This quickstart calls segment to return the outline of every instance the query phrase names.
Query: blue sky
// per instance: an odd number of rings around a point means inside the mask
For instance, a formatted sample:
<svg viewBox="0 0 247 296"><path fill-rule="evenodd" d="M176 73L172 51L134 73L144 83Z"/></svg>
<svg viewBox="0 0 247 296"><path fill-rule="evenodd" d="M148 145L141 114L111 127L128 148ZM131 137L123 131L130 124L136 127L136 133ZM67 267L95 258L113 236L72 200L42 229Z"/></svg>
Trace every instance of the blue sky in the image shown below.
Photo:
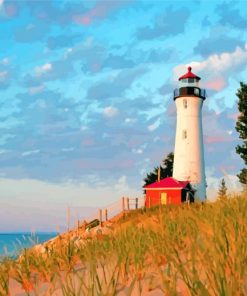
<svg viewBox="0 0 247 296"><path fill-rule="evenodd" d="M206 171L209 197L213 196L218 187L219 179L225 176L231 190L239 190L239 185L235 176L244 165L234 149L239 140L235 128L235 123L238 113L235 94L241 81L246 82L247 72L247 8L245 1L126 1L121 0L107 1L10 1L0 0L0 130L0 231L43 230L54 230L58 227L63 228L66 222L66 207L71 207L72 215L81 217L94 211L96 207L116 201L122 196L140 196L142 192L142 180L146 173L159 163L174 147L176 113L172 93L177 84L177 78L186 72L187 65L193 66L193 72L202 77L201 86L207 89L208 97L203 106L203 119Z"/></svg>

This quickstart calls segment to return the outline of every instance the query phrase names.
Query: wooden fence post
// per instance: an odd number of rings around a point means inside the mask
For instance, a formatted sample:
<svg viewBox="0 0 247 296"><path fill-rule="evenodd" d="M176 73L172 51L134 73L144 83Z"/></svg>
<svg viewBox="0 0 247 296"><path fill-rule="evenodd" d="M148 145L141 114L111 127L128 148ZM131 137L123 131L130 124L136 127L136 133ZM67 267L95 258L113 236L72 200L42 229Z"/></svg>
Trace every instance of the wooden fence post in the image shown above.
<svg viewBox="0 0 247 296"><path fill-rule="evenodd" d="M102 209L99 209L99 221L101 227L102 225Z"/></svg>
<svg viewBox="0 0 247 296"><path fill-rule="evenodd" d="M77 236L79 236L79 234L80 222L81 221L77 220Z"/></svg>
<svg viewBox="0 0 247 296"><path fill-rule="evenodd" d="M67 210L67 230L69 233L70 227L70 208L68 205Z"/></svg>
<svg viewBox="0 0 247 296"><path fill-rule="evenodd" d="M129 212L130 209L129 198L127 198L127 209Z"/></svg>
<svg viewBox="0 0 247 296"><path fill-rule="evenodd" d="M125 210L125 199L126 198L122 197L122 212L126 211Z"/></svg>
<svg viewBox="0 0 247 296"><path fill-rule="evenodd" d="M136 203L135 206L137 210L138 208L138 198L136 198Z"/></svg>
<svg viewBox="0 0 247 296"><path fill-rule="evenodd" d="M105 221L108 221L108 212L106 208L105 211Z"/></svg>
<svg viewBox="0 0 247 296"><path fill-rule="evenodd" d="M86 230L87 222L85 219L83 222L83 230L85 231Z"/></svg>

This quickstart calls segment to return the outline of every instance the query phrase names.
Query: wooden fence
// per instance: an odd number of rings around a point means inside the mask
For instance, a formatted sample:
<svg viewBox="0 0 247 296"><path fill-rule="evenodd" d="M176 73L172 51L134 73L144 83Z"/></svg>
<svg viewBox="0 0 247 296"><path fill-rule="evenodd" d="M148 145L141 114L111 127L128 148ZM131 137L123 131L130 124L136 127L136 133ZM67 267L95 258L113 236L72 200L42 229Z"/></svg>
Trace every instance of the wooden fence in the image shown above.
<svg viewBox="0 0 247 296"><path fill-rule="evenodd" d="M78 230L81 225L81 223L87 224L88 223L95 220L99 220L100 226L103 222L108 221L121 214L121 213L125 213L134 210L142 208L145 206L145 197L137 197L133 198L129 197L122 197L121 199L116 202L109 205L103 208L98 209L98 211L91 215L87 217L85 217L83 223L78 220L77 221L77 228Z"/></svg>

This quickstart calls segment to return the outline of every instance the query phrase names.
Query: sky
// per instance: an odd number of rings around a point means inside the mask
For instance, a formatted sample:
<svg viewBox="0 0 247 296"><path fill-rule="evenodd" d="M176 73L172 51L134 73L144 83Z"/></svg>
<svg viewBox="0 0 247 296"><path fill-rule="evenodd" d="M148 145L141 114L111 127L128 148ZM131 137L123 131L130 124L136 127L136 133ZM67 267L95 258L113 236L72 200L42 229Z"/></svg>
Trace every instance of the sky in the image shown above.
<svg viewBox="0 0 247 296"><path fill-rule="evenodd" d="M187 72L187 67L192 65L192 71L201 77L201 87L207 89L207 96L203 108L203 126L208 197L213 199L218 188L220 179L224 177L231 191L240 190L236 175L244 165L235 148L239 141L235 126L238 113L236 92L241 81L246 83L247 71L247 1L133 1L129 0L95 1L10 1L0 0L0 202L0 232L30 231L52 231L65 228L66 222L66 209L70 207L72 219L81 218L93 213L96 209L117 201L123 196L137 197L142 195L143 179L174 147L176 120L176 111L172 92L178 85L178 77Z"/></svg>

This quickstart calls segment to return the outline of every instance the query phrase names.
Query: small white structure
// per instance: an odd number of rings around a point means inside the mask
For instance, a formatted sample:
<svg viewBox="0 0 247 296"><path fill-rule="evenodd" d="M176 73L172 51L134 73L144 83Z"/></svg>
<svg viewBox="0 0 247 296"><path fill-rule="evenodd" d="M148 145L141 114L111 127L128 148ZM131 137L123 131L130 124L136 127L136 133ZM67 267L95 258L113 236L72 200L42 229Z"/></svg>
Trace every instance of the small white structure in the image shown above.
<svg viewBox="0 0 247 296"><path fill-rule="evenodd" d="M176 136L175 143L173 177L174 178L180 181L189 181L196 191L194 196L198 198L202 201L206 199L206 184L204 158L203 136L202 127L202 113L201 113L203 102L206 97L205 90L199 87L199 82L200 78L191 72L191 67L189 67L187 73L179 78L180 83L179 88L174 90L174 99L176 104L177 114Z"/></svg>

